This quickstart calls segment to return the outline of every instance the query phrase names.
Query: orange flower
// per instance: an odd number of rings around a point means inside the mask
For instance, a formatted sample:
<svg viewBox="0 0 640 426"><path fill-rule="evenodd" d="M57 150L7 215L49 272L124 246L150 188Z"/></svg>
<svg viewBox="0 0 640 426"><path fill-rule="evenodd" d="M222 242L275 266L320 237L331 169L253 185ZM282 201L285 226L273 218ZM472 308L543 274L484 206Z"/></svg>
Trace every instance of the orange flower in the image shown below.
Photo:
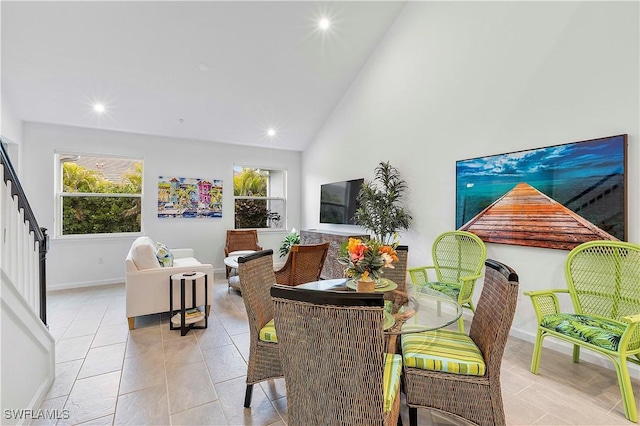
<svg viewBox="0 0 640 426"><path fill-rule="evenodd" d="M396 244L390 245L386 245L374 240L367 240L363 241L356 238L349 238L348 242L344 243L341 247L338 262L346 266L345 271L347 276L355 279L366 278L370 276L375 280L379 279L383 268L393 268L392 262L399 261L395 249Z"/></svg>
<svg viewBox="0 0 640 426"><path fill-rule="evenodd" d="M393 248L393 247L386 245L383 246L378 250L382 253L386 253L390 255L394 262L395 260L395 262L399 261L396 251Z"/></svg>

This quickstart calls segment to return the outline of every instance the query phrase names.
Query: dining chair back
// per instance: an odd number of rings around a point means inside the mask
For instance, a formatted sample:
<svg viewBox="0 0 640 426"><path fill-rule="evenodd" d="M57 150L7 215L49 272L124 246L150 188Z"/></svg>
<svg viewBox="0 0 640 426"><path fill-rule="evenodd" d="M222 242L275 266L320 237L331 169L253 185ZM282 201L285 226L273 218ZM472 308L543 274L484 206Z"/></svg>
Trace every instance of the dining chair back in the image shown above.
<svg viewBox="0 0 640 426"><path fill-rule="evenodd" d="M250 343L246 382L247 383L244 406L248 408L251 404L253 384L266 380L283 377L276 334L273 325L273 304L270 294L270 288L276 282L273 267L273 250L269 249L238 258L240 283L244 304L247 312L250 338Z"/></svg>
<svg viewBox="0 0 640 426"><path fill-rule="evenodd" d="M276 281L278 284L294 286L305 283L319 280L329 248L330 242L311 245L292 245L285 264L275 272Z"/></svg>
<svg viewBox="0 0 640 426"><path fill-rule="evenodd" d="M395 426L398 420L399 408L401 355L384 354L383 318L384 314L383 294L339 291L321 291L276 285L270 290L274 303L274 316L279 342L287 392L288 424L293 426L329 424L348 425L382 424Z"/></svg>
<svg viewBox="0 0 640 426"><path fill-rule="evenodd" d="M402 335L405 392L411 426L417 425L417 408L422 407L452 413L479 425L506 425L500 381L500 370L505 347L515 312L518 295L518 276L509 266L487 258L483 288L468 336L463 332L444 329L421 333Z"/></svg>
<svg viewBox="0 0 640 426"><path fill-rule="evenodd" d="M392 263L393 268L384 268L382 277L389 279L397 284L397 291L406 292L407 288L407 273L408 251L408 246L404 245L401 245L396 248L396 253L398 258L397 262Z"/></svg>

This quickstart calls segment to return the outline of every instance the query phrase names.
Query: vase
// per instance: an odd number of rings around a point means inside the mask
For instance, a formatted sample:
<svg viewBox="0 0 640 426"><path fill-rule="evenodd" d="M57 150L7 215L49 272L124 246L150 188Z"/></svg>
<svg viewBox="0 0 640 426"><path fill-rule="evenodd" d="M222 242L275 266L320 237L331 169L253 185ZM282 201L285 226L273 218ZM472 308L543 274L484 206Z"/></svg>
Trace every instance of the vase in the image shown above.
<svg viewBox="0 0 640 426"><path fill-rule="evenodd" d="M358 292L375 292L376 282L372 280L359 280L356 287Z"/></svg>

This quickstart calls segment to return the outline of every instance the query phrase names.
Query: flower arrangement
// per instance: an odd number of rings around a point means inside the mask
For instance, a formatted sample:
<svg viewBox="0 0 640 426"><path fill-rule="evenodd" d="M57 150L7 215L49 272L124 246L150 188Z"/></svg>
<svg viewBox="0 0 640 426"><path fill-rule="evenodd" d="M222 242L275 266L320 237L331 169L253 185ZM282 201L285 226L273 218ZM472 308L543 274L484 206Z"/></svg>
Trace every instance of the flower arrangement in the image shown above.
<svg viewBox="0 0 640 426"><path fill-rule="evenodd" d="M399 261L395 249L397 246L397 242L390 244L384 244L376 240L362 240L354 238L349 238L348 242L343 243L341 247L339 256L336 260L341 264L346 265L345 271L347 276L357 281L378 280L383 272L382 268L394 268L392 262Z"/></svg>

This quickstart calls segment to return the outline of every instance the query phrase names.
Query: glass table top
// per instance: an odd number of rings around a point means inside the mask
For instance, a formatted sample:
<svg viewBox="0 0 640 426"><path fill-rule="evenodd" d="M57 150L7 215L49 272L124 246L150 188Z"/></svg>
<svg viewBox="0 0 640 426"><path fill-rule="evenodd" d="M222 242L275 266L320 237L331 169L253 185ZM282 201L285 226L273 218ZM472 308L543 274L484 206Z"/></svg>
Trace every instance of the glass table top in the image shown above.
<svg viewBox="0 0 640 426"><path fill-rule="evenodd" d="M408 283L406 292L395 289L385 293L385 310L395 318L395 323L384 331L388 334L401 334L421 332L443 328L457 321L462 313L462 307L448 295L426 287L418 287ZM348 279L321 280L303 284L297 287L313 290L324 291L354 291L347 285Z"/></svg>

